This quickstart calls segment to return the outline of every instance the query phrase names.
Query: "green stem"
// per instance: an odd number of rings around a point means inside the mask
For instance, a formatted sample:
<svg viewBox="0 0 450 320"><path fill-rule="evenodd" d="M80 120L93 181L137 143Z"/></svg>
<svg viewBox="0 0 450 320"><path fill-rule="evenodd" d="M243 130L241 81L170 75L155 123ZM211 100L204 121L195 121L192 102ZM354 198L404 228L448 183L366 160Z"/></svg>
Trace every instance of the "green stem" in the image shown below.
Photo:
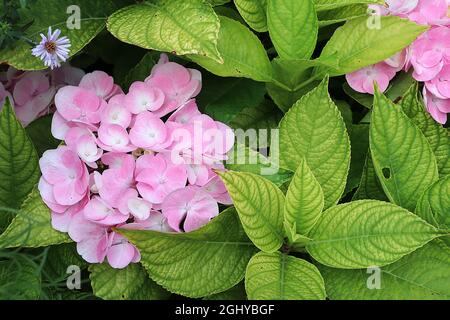
<svg viewBox="0 0 450 320"><path fill-rule="evenodd" d="M24 36L22 36L19 38L28 44L34 47L38 44L36 43L30 39Z"/></svg>
<svg viewBox="0 0 450 320"><path fill-rule="evenodd" d="M293 90L284 84L279 81L275 79L272 79L272 83L273 83L279 87L287 91L293 91Z"/></svg>
<svg viewBox="0 0 450 320"><path fill-rule="evenodd" d="M294 91L297 91L303 88L317 80L324 77L323 76L322 74L316 74L307 80L301 83L294 88Z"/></svg>

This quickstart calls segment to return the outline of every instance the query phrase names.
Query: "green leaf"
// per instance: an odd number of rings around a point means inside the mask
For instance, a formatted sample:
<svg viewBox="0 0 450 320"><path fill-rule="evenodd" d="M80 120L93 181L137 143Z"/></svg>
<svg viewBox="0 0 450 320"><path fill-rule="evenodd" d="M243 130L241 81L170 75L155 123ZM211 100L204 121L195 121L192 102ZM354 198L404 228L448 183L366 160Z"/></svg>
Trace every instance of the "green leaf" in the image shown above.
<svg viewBox="0 0 450 320"><path fill-rule="evenodd" d="M351 138L351 134L353 125L353 116L352 112L351 107L346 101L342 100L335 100L334 102L336 105L341 114L347 129L347 132Z"/></svg>
<svg viewBox="0 0 450 320"><path fill-rule="evenodd" d="M208 2L213 6L218 6L231 2L231 0L207 0L207 2Z"/></svg>
<svg viewBox="0 0 450 320"><path fill-rule="evenodd" d="M285 205L284 209L285 221L290 225L296 224L296 233L303 235L307 235L318 220L324 207L324 197L322 189L319 183L314 176L307 164L305 160L301 160L298 168L290 184L286 197Z"/></svg>
<svg viewBox="0 0 450 320"><path fill-rule="evenodd" d="M237 142L234 147L228 154L228 159L226 162L226 168L233 171L253 173L254 174L263 176L266 179L270 181L279 187L288 181L292 178L293 172L280 168L279 163L275 162L276 156L273 162L270 158L267 158L262 154Z"/></svg>
<svg viewBox="0 0 450 320"><path fill-rule="evenodd" d="M286 219L285 218L284 224L284 228L290 250L300 252L304 251L304 247L305 247L307 243L311 241L311 239L306 236L297 233L297 228L295 220L292 224L286 221Z"/></svg>
<svg viewBox="0 0 450 320"><path fill-rule="evenodd" d="M49 115L40 118L36 120L31 123L25 128L26 132L30 138L39 156L41 156L46 150L58 148L56 147L62 142L54 138L51 132L51 127L53 115Z"/></svg>
<svg viewBox="0 0 450 320"><path fill-rule="evenodd" d="M158 61L160 56L160 52L150 51L144 55L138 63L130 70L128 72L123 78L121 84L123 88L129 88L132 83L136 81L143 81L150 75L151 71L154 66Z"/></svg>
<svg viewBox="0 0 450 320"><path fill-rule="evenodd" d="M318 20L314 5L312 0L268 0L267 7L267 21L270 37L274 45L277 52L281 58L293 60L296 59L309 59L314 51L316 45L318 32Z"/></svg>
<svg viewBox="0 0 450 320"><path fill-rule="evenodd" d="M450 140L449 131L434 120L426 110L423 104L423 100L419 100L418 84L414 83L407 92L402 100L401 99L400 105L405 114L418 126L426 138L432 149L436 157L439 172L442 177L450 174Z"/></svg>
<svg viewBox="0 0 450 320"><path fill-rule="evenodd" d="M218 49L223 59L223 63L219 63L209 58L198 55L189 55L188 58L213 73L222 77L244 77L259 81L266 82L271 81L272 77L271 65L266 52L259 39L246 27L240 23L232 19L224 17L220 17L220 29L218 43Z"/></svg>
<svg viewBox="0 0 450 320"><path fill-rule="evenodd" d="M383 95L377 91L375 95L375 99L370 129L370 147L375 170L386 194L391 201L411 211L415 209L417 201L424 191L434 182L438 180L438 175L436 159L427 140L418 127L395 105Z"/></svg>
<svg viewBox="0 0 450 320"><path fill-rule="evenodd" d="M45 270L52 278L57 279L64 279L68 277L67 269L69 266L74 265L78 266L81 269L86 269L89 265L78 253L76 247L76 243L66 243L57 245L53 245L49 248L45 266Z"/></svg>
<svg viewBox="0 0 450 320"><path fill-rule="evenodd" d="M328 208L338 202L344 190L350 162L350 147L349 138L341 114L331 99L328 93L328 77L318 87L306 95L291 108L280 123L280 166L295 171L304 157L314 175L321 185L325 199L325 208Z"/></svg>
<svg viewBox="0 0 450 320"><path fill-rule="evenodd" d="M351 191L359 186L363 175L366 157L367 157L369 146L369 126L366 124L360 124L358 125L352 125L350 133L351 147L351 161L349 173L346 186L345 193L351 192Z"/></svg>
<svg viewBox="0 0 450 320"><path fill-rule="evenodd" d="M123 269L114 269L106 263L101 264L94 264L89 267L91 284L93 291L96 296L106 300L154 300L167 299L170 295L170 293L164 290L149 278L147 273L143 267L139 264L135 263L129 265Z"/></svg>
<svg viewBox="0 0 450 320"><path fill-rule="evenodd" d="M237 10L231 7L225 6L216 6L218 7L214 7L214 10L218 16L224 16L239 22L240 23L244 25L247 25L245 21L242 17Z"/></svg>
<svg viewBox="0 0 450 320"><path fill-rule="evenodd" d="M41 276L38 269L39 266L34 262L24 256L18 255L12 258L14 259L0 261L0 300L35 300L39 299L42 291L41 288Z"/></svg>
<svg viewBox="0 0 450 320"><path fill-rule="evenodd" d="M116 230L125 236L140 250L142 257L141 262L147 270L151 278L169 291L189 297L202 297L225 291L234 286L243 279L246 266L251 257L257 250L252 244L243 231L234 209L230 208L221 213L208 224L200 229L190 233L169 234L152 231L136 231L120 229Z"/></svg>
<svg viewBox="0 0 450 320"><path fill-rule="evenodd" d="M314 240L307 244L306 248L315 260L327 266L346 269L352 269L365 268L373 266L383 266L394 262L441 235L437 229L410 212L393 204L374 200L362 200L336 206L323 213L320 219L308 236Z"/></svg>
<svg viewBox="0 0 450 320"><path fill-rule="evenodd" d="M7 99L0 113L0 207L17 210L38 181L40 176L38 162L38 156L30 139L20 123L16 118L10 103L9 99ZM1 233L10 221L12 214L4 211L0 209L0 231Z"/></svg>
<svg viewBox="0 0 450 320"><path fill-rule="evenodd" d="M242 282L237 285L226 291L209 296L205 297L204 300L217 300L215 301L222 300L247 300L247 296L245 291L245 287L243 282Z"/></svg>
<svg viewBox="0 0 450 320"><path fill-rule="evenodd" d="M450 249L437 240L435 240L409 255L394 263L384 267L380 268L380 289L368 289L367 283L372 284L370 277L377 276L376 271L370 269L354 270L346 270L318 266L324 278L329 298L333 300L433 300L450 299L450 275L448 267L450 264Z"/></svg>
<svg viewBox="0 0 450 320"><path fill-rule="evenodd" d="M228 124L239 112L245 108L258 106L263 100L266 92L264 84L250 79L240 78L221 78L205 72L202 81L202 91L196 99L199 105L203 108L204 112L214 119Z"/></svg>
<svg viewBox="0 0 450 320"><path fill-rule="evenodd" d="M41 199L39 192L36 187L24 202L21 209L18 211L17 215L13 220L4 233L0 235L0 248L31 247L40 247L63 243L71 242L71 241L67 234L59 232L52 228L51 223L51 212Z"/></svg>
<svg viewBox="0 0 450 320"><path fill-rule="evenodd" d="M232 128L237 130L241 129L245 132L249 132L249 145L253 147L252 143L256 144L259 148L265 148L269 147L272 141L272 130L277 130L280 121L283 115L279 109L275 105L272 101L265 99L262 103L257 106L253 107L244 108L237 114L234 117L229 123ZM250 136L250 132L255 132L256 138Z"/></svg>
<svg viewBox="0 0 450 320"><path fill-rule="evenodd" d="M356 4L376 4L376 3L380 4L384 4L384 0L314 0L315 6L318 11L321 10L326 10L338 8Z"/></svg>
<svg viewBox="0 0 450 320"><path fill-rule="evenodd" d="M73 56L86 46L97 34L104 29L107 16L124 5L125 1L109 0L100 1L82 0L77 0L76 3L71 0L38 0L26 9L21 11L21 15L22 21L27 22L33 21L33 23L26 31L24 36L36 43L41 41L40 33L46 34L50 25L53 30L60 29L62 36L66 36L71 40L70 56ZM38 58L31 55L32 46L24 41L18 41L11 48L5 49L0 52L0 62L9 64L20 70L37 70L46 68L43 62ZM81 8L80 29L69 29L70 23L75 16L71 16L72 12L68 15L67 8L74 4Z"/></svg>
<svg viewBox="0 0 450 320"><path fill-rule="evenodd" d="M343 75L376 63L386 59L405 48L410 44L420 35L429 28L425 26L420 26L406 19L402 19L395 16L385 16L381 17L377 16L376 19L380 19L378 28L373 27L369 29L367 16L348 21L344 26L338 28L323 50L321 56L329 56L336 53L339 63L339 67L329 72L331 76ZM318 73L323 72L319 68Z"/></svg>
<svg viewBox="0 0 450 320"><path fill-rule="evenodd" d="M249 300L324 300L326 297L324 281L318 269L312 264L304 260L284 254L278 252L274 253L267 253L261 252L252 257L247 268L245 280L246 291L248 295Z"/></svg>
<svg viewBox="0 0 450 320"><path fill-rule="evenodd" d="M267 25L266 9L267 7L267 0L234 0L236 7L241 15L249 26L256 31L261 32L265 32L268 30Z"/></svg>
<svg viewBox="0 0 450 320"><path fill-rule="evenodd" d="M108 18L107 26L109 31L120 40L143 48L169 52L179 55L196 54L208 57L219 63L223 62L220 54L217 49L217 45L220 25L219 19L210 5L201 0L184 1L180 0L156 0L151 2L129 6L118 11Z"/></svg>
<svg viewBox="0 0 450 320"><path fill-rule="evenodd" d="M440 229L446 230L450 230L450 176L446 176L429 187L419 199L415 212L419 216L431 224ZM450 237L448 236L442 239L450 246Z"/></svg>
<svg viewBox="0 0 450 320"><path fill-rule="evenodd" d="M283 222L283 212L285 197L279 188L268 180L260 176L251 173L230 171L218 173L224 182L236 208L245 231L254 244L261 250L267 252L274 252L280 248L283 242L284 237Z"/></svg>
<svg viewBox="0 0 450 320"><path fill-rule="evenodd" d="M270 96L282 111L287 112L292 106L296 102L305 94L317 86L321 79L315 79L311 77L312 68L316 66L322 66L325 68L337 66L337 60L333 57L328 57L326 58L311 60L288 60L277 58L273 59L272 62L273 81L271 83L267 83L267 89Z"/></svg>
<svg viewBox="0 0 450 320"><path fill-rule="evenodd" d="M380 182L376 174L370 150L367 154L359 186L352 200L357 200L370 199L384 201L388 201Z"/></svg>
<svg viewBox="0 0 450 320"><path fill-rule="evenodd" d="M322 11L318 12L319 26L320 27L328 26L329 25L342 22L353 19L358 18L363 16L368 17L368 6L364 4L358 4L354 5L351 5L339 8L331 9L332 10Z"/></svg>

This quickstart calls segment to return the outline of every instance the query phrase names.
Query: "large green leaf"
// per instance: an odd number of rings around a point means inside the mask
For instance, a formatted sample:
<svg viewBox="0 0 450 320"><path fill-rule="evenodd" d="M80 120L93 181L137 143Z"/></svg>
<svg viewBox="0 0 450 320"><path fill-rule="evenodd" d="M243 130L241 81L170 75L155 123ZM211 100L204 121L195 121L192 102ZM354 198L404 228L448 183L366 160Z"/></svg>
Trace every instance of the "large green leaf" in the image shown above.
<svg viewBox="0 0 450 320"><path fill-rule="evenodd" d="M135 231L119 229L118 231L125 236L139 249L142 256L141 262L147 270L151 278L169 291L189 297L202 297L225 291L240 282L244 276L246 266L251 257L257 250L246 236L240 224L235 210L230 208L212 220L209 224L198 230L190 233L171 234L152 231Z"/></svg>
<svg viewBox="0 0 450 320"><path fill-rule="evenodd" d="M267 18L266 16L267 0L234 0L236 7L241 15L250 27L255 30L259 32L263 32L267 31Z"/></svg>
<svg viewBox="0 0 450 320"><path fill-rule="evenodd" d="M179 55L196 54L208 57L220 63L223 59L217 49L217 45L220 25L219 19L210 5L201 0L186 1L182 0L156 0L127 7L116 12L108 18L107 26L109 31L120 40L143 48L169 52Z"/></svg>
<svg viewBox="0 0 450 320"><path fill-rule="evenodd" d="M164 290L149 278L147 272L140 264L134 263L129 265L123 269L114 269L106 263L101 264L94 264L89 267L91 284L93 291L96 296L106 300L154 300L165 299L169 297L170 293Z"/></svg>
<svg viewBox="0 0 450 320"><path fill-rule="evenodd" d="M315 5L318 11L319 10L326 10L338 8L356 4L376 4L376 3L380 4L384 4L385 0L314 0Z"/></svg>
<svg viewBox="0 0 450 320"><path fill-rule="evenodd" d="M216 120L221 122L228 123L241 111L245 108L258 106L263 100L266 92L264 84L250 79L242 78L223 78L215 76L205 72L202 81L202 91L196 99L200 107L203 108L204 112Z"/></svg>
<svg viewBox="0 0 450 320"><path fill-rule="evenodd" d="M280 123L280 165L295 172L303 157L321 185L325 199L325 208L328 208L338 202L344 190L350 162L350 147L349 138L341 114L331 99L328 93L328 77L318 87L306 95L291 108Z"/></svg>
<svg viewBox="0 0 450 320"><path fill-rule="evenodd" d="M450 299L450 274L449 270L450 260L450 249L444 245L440 241L436 240L428 244L409 255L394 263L384 267L380 268L379 288L368 288L368 281L371 287L377 282L371 283L371 277L378 276L375 269L348 270L338 269L318 266L325 280L326 287L329 298L335 300L431 300Z"/></svg>
<svg viewBox="0 0 450 320"><path fill-rule="evenodd" d="M324 212L318 222L308 236L313 239L306 247L309 253L320 263L331 267L350 269L366 268L372 266L383 266L396 261L419 248L428 242L442 235L437 229L410 212L393 204L374 200L362 200L336 206Z"/></svg>
<svg viewBox="0 0 450 320"><path fill-rule="evenodd" d="M21 17L24 23L33 21L33 24L26 30L25 37L37 43L41 40L39 33L47 34L48 28L50 25L53 30L60 29L62 36L66 36L71 40L70 56L74 55L86 46L105 26L107 16L125 4L126 0L107 0L101 1L77 0L75 4L73 0L38 0L34 3L29 5L29 9L26 9L21 12ZM7 49L3 49L0 53L0 62L8 63L18 69L25 70L37 70L46 68L41 60L31 55L31 46L24 41L18 41L15 45ZM80 8L80 29L68 28L68 20L71 15L67 13L67 9L74 4Z"/></svg>
<svg viewBox="0 0 450 320"><path fill-rule="evenodd" d="M439 228L450 232L450 176L446 176L432 185L432 186L425 191L418 201L415 213L431 224ZM442 239L447 243L450 245L450 235Z"/></svg>
<svg viewBox="0 0 450 320"><path fill-rule="evenodd" d="M31 141L20 123L16 118L8 98L0 114L0 207L17 210L38 181L40 175L38 163L38 156ZM4 211L0 208L0 231L1 233L10 221L12 213Z"/></svg>
<svg viewBox="0 0 450 320"><path fill-rule="evenodd" d="M226 17L220 17L220 29L218 43L218 49L223 59L223 63L219 63L210 58L199 55L188 55L190 59L214 74L224 77L245 77L264 82L271 81L272 77L271 65L266 52L263 46L257 37L246 27L239 22Z"/></svg>
<svg viewBox="0 0 450 320"><path fill-rule="evenodd" d="M436 159L430 146L425 137L417 126L395 105L382 94L376 91L370 130L370 147L375 170L386 194L391 201L413 212L418 199L427 188L438 179L438 173Z"/></svg>
<svg viewBox="0 0 450 320"><path fill-rule="evenodd" d="M290 226L295 224L297 233L303 235L307 235L320 217L321 214L324 207L324 197L322 189L319 183L312 173L305 160L301 160L298 168L289 186L288 193L287 191L284 210L285 220Z"/></svg>
<svg viewBox="0 0 450 320"><path fill-rule="evenodd" d="M405 114L419 127L430 145L436 157L439 172L442 176L450 175L450 138L448 129L444 128L432 118L430 114L426 110L421 99L419 101L418 84L414 83L407 92L400 103L400 105Z"/></svg>
<svg viewBox="0 0 450 320"><path fill-rule="evenodd" d="M40 247L63 243L71 242L71 241L67 234L59 232L52 228L51 223L51 216L50 211L41 198L38 190L34 189L25 201L15 217L4 233L0 235L0 248L29 247Z"/></svg>
<svg viewBox="0 0 450 320"><path fill-rule="evenodd" d="M401 50L413 42L417 37L428 29L426 26L420 26L406 19L402 19L395 16L380 17L379 28L369 28L367 24L367 17L362 17L349 21L343 26L338 28L323 50L321 56L329 56L336 53L339 63L339 67L330 71L330 75L336 76L349 73L388 58Z"/></svg>
<svg viewBox="0 0 450 320"><path fill-rule="evenodd" d="M280 248L283 242L284 235L283 228L283 212L285 197L279 188L268 180L260 176L251 173L228 171L229 172L218 173L224 182L236 208L245 231L254 244L263 251L268 252L274 252Z"/></svg>
<svg viewBox="0 0 450 320"><path fill-rule="evenodd" d="M270 36L277 52L281 58L293 60L296 59L309 59L314 51L316 45L318 32L318 20L314 5L312 0L268 0L267 7L267 22Z"/></svg>
<svg viewBox="0 0 450 320"><path fill-rule="evenodd" d="M276 162L276 156L273 161L269 158L266 157L259 152L247 147L242 144L236 143L233 149L228 154L229 158L226 163L226 168L230 170L242 172L247 172L262 176L279 187L289 181L293 177L293 172L280 168L279 163Z"/></svg>
<svg viewBox="0 0 450 320"><path fill-rule="evenodd" d="M318 269L312 264L304 260L281 253L265 253L261 252L252 257L247 268L245 280L245 284L248 297L251 300L324 300L326 297L324 281Z"/></svg>

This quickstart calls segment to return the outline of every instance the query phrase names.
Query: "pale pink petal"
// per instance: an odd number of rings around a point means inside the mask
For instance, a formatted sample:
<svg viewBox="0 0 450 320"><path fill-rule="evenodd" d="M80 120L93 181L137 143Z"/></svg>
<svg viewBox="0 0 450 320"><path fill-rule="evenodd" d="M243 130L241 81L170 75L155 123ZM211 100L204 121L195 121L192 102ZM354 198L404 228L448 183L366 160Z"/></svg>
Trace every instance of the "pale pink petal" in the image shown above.
<svg viewBox="0 0 450 320"><path fill-rule="evenodd" d="M81 80L79 87L92 91L99 97L105 99L109 97L112 93L114 88L114 81L112 77L102 71L94 71L94 72L86 74Z"/></svg>
<svg viewBox="0 0 450 320"><path fill-rule="evenodd" d="M130 139L133 144L134 145L141 148L146 148L150 149L163 143L166 139L167 134L167 130L163 121L150 112L145 112L138 115L135 122L134 126L130 129Z"/></svg>

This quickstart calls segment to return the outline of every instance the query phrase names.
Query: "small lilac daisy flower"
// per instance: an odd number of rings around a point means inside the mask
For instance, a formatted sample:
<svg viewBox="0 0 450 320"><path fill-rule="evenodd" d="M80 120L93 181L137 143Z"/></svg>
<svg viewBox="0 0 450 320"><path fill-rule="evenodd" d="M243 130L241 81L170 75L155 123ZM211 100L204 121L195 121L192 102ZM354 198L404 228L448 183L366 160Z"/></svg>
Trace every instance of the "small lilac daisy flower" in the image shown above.
<svg viewBox="0 0 450 320"><path fill-rule="evenodd" d="M32 55L40 58L44 62L45 66L49 67L52 69L60 67L61 63L66 61L69 56L70 49L70 40L66 36L59 38L61 31L60 29L56 29L53 33L51 27L49 27L47 37L41 33L41 41L36 47L32 49Z"/></svg>

